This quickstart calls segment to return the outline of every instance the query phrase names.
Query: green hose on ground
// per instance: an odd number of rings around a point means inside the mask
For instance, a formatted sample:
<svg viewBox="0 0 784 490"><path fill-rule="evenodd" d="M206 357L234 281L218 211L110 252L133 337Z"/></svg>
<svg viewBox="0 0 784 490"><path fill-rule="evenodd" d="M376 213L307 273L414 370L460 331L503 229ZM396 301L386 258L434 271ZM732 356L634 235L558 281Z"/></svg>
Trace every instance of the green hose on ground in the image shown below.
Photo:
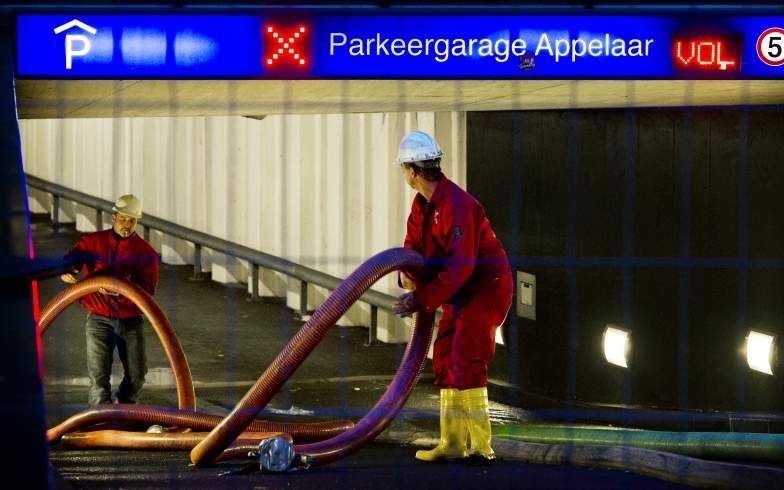
<svg viewBox="0 0 784 490"><path fill-rule="evenodd" d="M554 444L627 446L674 453L708 459L780 462L784 461L784 434L717 432L687 432L655 431L607 427L528 424L512 424L508 425L494 425L492 431L494 437L504 438L533 443Z"/></svg>
<svg viewBox="0 0 784 490"><path fill-rule="evenodd" d="M505 460L512 460L527 464L569 465L578 467L615 469L686 485L714 489L784 489L784 469L768 464L740 464L733 462L707 460L674 453L626 446L556 444L541 444L508 439L494 438L493 447L498 457Z"/></svg>

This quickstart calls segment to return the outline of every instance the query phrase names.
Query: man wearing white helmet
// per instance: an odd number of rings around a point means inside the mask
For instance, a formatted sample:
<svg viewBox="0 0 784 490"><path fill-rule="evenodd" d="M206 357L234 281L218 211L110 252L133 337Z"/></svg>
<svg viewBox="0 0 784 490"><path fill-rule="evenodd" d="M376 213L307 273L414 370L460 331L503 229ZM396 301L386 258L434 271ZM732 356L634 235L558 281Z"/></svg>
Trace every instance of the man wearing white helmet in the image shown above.
<svg viewBox="0 0 784 490"><path fill-rule="evenodd" d="M129 299L102 288L99 292L84 297L79 301L88 312L86 323L87 356L88 372L90 383L88 400L90 405L112 403L110 380L113 352L116 347L124 370L124 376L117 392L117 402L134 404L143 385L147 371L144 338L142 313ZM127 194L118 198L113 208L112 228L84 235L65 255L66 259L76 261L81 266L70 273L61 275L62 281L75 284L80 268L84 278L96 275L107 275L128 280L153 295L158 281L158 255L149 243L134 232L142 213L141 202L135 195Z"/></svg>
<svg viewBox="0 0 784 490"><path fill-rule="evenodd" d="M434 138L421 131L412 131L401 140L397 159L407 183L417 191L407 223L405 246L423 254L426 266L414 275L401 273L401 286L412 291L401 295L394 308L397 315L406 316L420 310L433 313L440 305L443 312L433 350L434 383L440 387L440 443L434 449L417 451L415 458L426 461L473 457L488 461L494 459L488 410L487 386L487 367L495 352L495 329L502 324L511 305L513 281L506 253L492 230L484 209L476 199L442 174L440 163L443 153Z"/></svg>

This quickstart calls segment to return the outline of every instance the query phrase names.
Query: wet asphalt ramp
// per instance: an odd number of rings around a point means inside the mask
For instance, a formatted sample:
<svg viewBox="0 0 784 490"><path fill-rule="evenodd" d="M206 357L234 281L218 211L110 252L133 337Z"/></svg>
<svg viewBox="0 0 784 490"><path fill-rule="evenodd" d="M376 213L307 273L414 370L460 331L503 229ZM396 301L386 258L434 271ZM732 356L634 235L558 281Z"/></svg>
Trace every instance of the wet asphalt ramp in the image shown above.
<svg viewBox="0 0 784 490"><path fill-rule="evenodd" d="M52 446L50 459L57 474L57 488L277 488L364 489L369 487L418 489L455 488L674 488L670 483L617 471L595 470L565 466L526 465L513 461L500 461L484 468L465 464L428 464L414 460L415 447L406 443L438 436L438 391L433 385L428 361L423 375L402 412L378 440L348 458L330 465L278 475L256 474L222 475L248 466L246 462L226 463L210 468L191 467L187 452L109 451L66 451L59 445ZM302 324L280 298L248 302L245 287L191 281L192 267L162 264L156 300L174 326L191 368L199 409L216 414L228 413ZM359 419L378 401L392 378L404 353L405 345L366 346L367 329L334 327L259 416L271 420L303 421L342 418ZM86 408L87 394L84 324L85 311L74 304L57 319L43 339L47 417L50 426ZM149 380L139 399L140 404L175 407L178 401L167 359L152 329L146 331ZM38 257L58 257L81 235L68 226L55 232L47 223L33 223L33 235ZM43 305L66 286L56 278L40 282L41 301ZM122 371L115 360L115 388Z"/></svg>

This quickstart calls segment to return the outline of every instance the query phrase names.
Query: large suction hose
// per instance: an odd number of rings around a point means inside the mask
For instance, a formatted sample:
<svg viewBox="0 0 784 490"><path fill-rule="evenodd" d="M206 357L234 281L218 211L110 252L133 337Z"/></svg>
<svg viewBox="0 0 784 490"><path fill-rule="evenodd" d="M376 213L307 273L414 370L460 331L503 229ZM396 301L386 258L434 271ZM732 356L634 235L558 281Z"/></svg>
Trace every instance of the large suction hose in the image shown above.
<svg viewBox="0 0 784 490"><path fill-rule="evenodd" d="M188 428L199 431L211 431L224 417L189 411L184 411L163 407L155 407L132 405L115 404L113 405L99 405L71 417L62 423L47 431L47 438L50 443L56 442L67 433L100 423L111 421L123 421L140 422L146 425L155 424ZM355 426L351 420L342 420L306 423L290 423L255 420L246 429L251 432L282 432L290 435L298 442L320 441L340 434Z"/></svg>
<svg viewBox="0 0 784 490"><path fill-rule="evenodd" d="M166 316L148 293L128 281L107 276L93 276L66 288L48 303L42 312L39 327L42 334L67 307L81 298L102 288L121 294L136 304L149 320L163 347L172 369L176 384L180 410L157 407L145 407L134 405L113 405L97 406L75 415L47 432L47 438L50 443L57 441L66 433L102 422L121 420L143 422L149 424L160 424L200 430L212 430L222 418L217 416L195 413L195 394L190 369L181 346ZM249 429L256 432L284 432L292 435L296 441L306 442L323 440L341 433L355 425L347 419L334 421L296 424L255 420ZM132 442L136 437L134 432L118 432L120 438L124 434ZM90 439L85 439L84 445L90 444Z"/></svg>
<svg viewBox="0 0 784 490"><path fill-rule="evenodd" d="M370 412L357 423L355 427L328 440L295 447L296 452L300 455L301 464L309 466L325 464L345 457L371 441L388 426L405 403L419 376L430 344L434 317L430 314L419 312L416 316L414 331L399 368L392 382L383 395Z"/></svg>
<svg viewBox="0 0 784 490"><path fill-rule="evenodd" d="M114 430L97 430L88 432L75 432L64 435L62 439L63 446L67 449L122 449L164 451L190 450L208 434L208 432L170 433L156 433L130 432ZM248 459L249 455L258 452L259 443L272 437L280 438L291 442L290 434L271 432L243 432L238 439L217 458L217 462L239 459Z"/></svg>
<svg viewBox="0 0 784 490"><path fill-rule="evenodd" d="M97 431L67 435L67 444L71 447L120 447L158 449L187 449L193 447L191 458L194 463L203 464L248 456L248 452L257 450L259 440L275 436L291 442L290 433L298 442L322 441L296 446L300 464L309 465L324 464L346 456L371 440L384 430L404 404L420 373L432 333L433 315L418 314L412 337L400 366L392 382L380 400L360 422L340 421L304 424L290 424L255 420L257 414L351 305L379 278L395 269L416 269L422 266L422 257L408 249L392 249L373 256L343 282L287 345L227 418L220 421L221 417L193 412L195 397L187 361L166 317L147 293L130 283L109 277L92 277L64 290L44 310L39 324L42 334L60 312L79 298L103 288L120 293L138 305L150 321L161 341L174 372L181 410L156 407L122 406L99 406L71 418L46 433L51 443L67 432L98 423L116 420L163 424L200 430L213 430L209 433L185 433L151 434L116 431ZM768 434L680 433L529 425L520 427L500 426L493 429L496 436L528 441L587 444L594 446L573 446L566 453L577 453L583 447L587 450L587 464L596 465L595 448L620 449L594 444L619 444L661 449L703 457L741 458L780 461L784 456L781 436ZM628 468L627 453L612 459L623 462L620 467ZM626 447L622 451L653 451ZM675 473L668 469L659 472L672 477ZM540 446L528 443L526 448Z"/></svg>
<svg viewBox="0 0 784 490"><path fill-rule="evenodd" d="M178 404L181 409L195 409L195 393L190 370L183 350L166 316L150 295L139 287L128 281L108 276L91 276L65 289L49 302L42 312L39 324L41 335L63 310L76 301L89 294L98 292L101 288L118 293L133 302L147 318L162 344L168 360L172 368L175 380L178 398Z"/></svg>
<svg viewBox="0 0 784 490"><path fill-rule="evenodd" d="M345 312L372 284L391 271L399 269L417 269L423 265L423 258L417 253L408 249L396 248L379 253L365 262L343 281L289 342L227 417L200 443L191 452L191 461L199 466L212 463L245 429ZM405 402L420 372L427 350L432 332L433 316L419 313L417 317L414 333L398 372L382 398L368 415L362 419L351 432L327 441L322 445L301 447L311 464L322 464L349 454L374 437L388 425Z"/></svg>
<svg viewBox="0 0 784 490"><path fill-rule="evenodd" d="M705 460L668 452L643 449L638 447L571 444L547 444L531 443L508 439L494 438L493 446L498 456L508 460L513 460L529 464L547 464L579 466L593 468L617 469L687 485L714 489L719 488L772 489L781 488L784 481L784 471L777 466L767 465L753 465Z"/></svg>
<svg viewBox="0 0 784 490"><path fill-rule="evenodd" d="M159 433L129 432L114 430L99 430L88 432L78 432L67 434L62 439L63 448L72 449L100 448L139 449L165 451L190 450L209 433L205 432L173 433ZM282 433L268 432L243 432L231 447L258 447L259 442L270 437L282 437L291 440L290 436Z"/></svg>
<svg viewBox="0 0 784 490"><path fill-rule="evenodd" d="M617 428L529 424L493 425L493 433L494 437L507 438L532 443L588 445L618 445L670 452L694 457L710 459L725 459L784 462L784 434L709 432L683 432L657 431Z"/></svg>

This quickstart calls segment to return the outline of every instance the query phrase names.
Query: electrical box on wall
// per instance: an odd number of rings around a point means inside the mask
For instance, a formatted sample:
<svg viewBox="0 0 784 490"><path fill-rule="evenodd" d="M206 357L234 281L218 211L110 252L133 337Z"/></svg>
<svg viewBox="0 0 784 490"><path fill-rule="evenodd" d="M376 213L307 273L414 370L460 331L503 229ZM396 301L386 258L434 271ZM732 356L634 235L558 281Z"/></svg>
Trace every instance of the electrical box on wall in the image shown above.
<svg viewBox="0 0 784 490"><path fill-rule="evenodd" d="M520 317L532 320L536 320L536 280L535 275L517 270L517 313Z"/></svg>

